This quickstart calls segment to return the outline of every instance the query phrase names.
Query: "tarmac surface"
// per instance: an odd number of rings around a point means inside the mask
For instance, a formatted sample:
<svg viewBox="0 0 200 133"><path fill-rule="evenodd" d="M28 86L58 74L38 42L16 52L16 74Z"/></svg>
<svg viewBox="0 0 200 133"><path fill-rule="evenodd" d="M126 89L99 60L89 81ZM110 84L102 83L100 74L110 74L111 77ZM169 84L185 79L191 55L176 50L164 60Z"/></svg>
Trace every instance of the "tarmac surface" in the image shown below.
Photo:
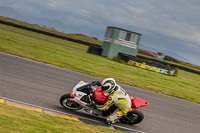
<svg viewBox="0 0 200 133"><path fill-rule="evenodd" d="M84 80L86 82L91 82L94 80L102 80L102 79L84 74L38 62L7 54L0 52L0 96L35 105L50 109L68 113L72 114L78 117L83 117L96 120L100 122L105 122L105 118L97 117L86 113L82 111L74 111L65 109L59 104L59 99L63 94L71 92L71 90L80 80ZM126 85L120 84L129 94L131 96L140 98L146 100L151 104L147 106L140 109L144 112L145 118L140 124L134 125L130 125L119 123L115 123L117 125L132 129L149 133L200 133L200 104L195 103L161 94Z"/></svg>

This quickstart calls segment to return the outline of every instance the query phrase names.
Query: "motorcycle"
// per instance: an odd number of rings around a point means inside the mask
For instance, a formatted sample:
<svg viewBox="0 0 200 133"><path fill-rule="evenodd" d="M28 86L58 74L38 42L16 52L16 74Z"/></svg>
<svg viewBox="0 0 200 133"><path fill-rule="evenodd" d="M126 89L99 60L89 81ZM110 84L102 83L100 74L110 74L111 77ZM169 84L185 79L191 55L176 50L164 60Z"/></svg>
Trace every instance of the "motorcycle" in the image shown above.
<svg viewBox="0 0 200 133"><path fill-rule="evenodd" d="M64 94L64 95L60 97L60 103L64 108L74 110L78 110L82 109L87 112L94 115L106 117L113 113L117 108L114 104L108 109L104 111L99 110L92 106L91 107L92 104L90 103L95 103L101 105L102 105L108 100L109 94L110 93L103 93L103 92L100 87L97 88L89 83L85 83L84 81L81 81L73 88L71 93ZM137 124L141 122L144 118L144 114L140 110L136 109L145 106L146 106L150 103L146 101L141 99L130 96L131 102L132 102L131 107L131 108L128 113L123 116L119 119L120 122L130 124Z"/></svg>

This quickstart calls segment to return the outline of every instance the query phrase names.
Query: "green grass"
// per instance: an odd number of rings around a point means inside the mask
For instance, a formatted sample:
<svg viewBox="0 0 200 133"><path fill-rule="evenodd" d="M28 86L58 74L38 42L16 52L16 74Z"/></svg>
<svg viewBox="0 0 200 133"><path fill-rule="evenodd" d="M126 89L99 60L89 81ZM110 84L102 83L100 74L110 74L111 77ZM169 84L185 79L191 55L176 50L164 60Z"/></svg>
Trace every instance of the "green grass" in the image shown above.
<svg viewBox="0 0 200 133"><path fill-rule="evenodd" d="M195 102L200 103L200 75L190 73L180 70L178 76L176 77L153 72L124 64L118 63L108 59L104 57L94 55L81 51L76 50L71 48L65 47L44 41L21 35L3 30L0 29L0 51L39 61L54 65L68 69L91 75L103 78L110 77L115 78L117 82L120 82L126 84L161 93ZM66 45L69 43L67 41ZM55 39L50 37L48 38Z"/></svg>
<svg viewBox="0 0 200 133"><path fill-rule="evenodd" d="M43 34L38 34L40 33L33 32L26 30L18 28L12 27L13 26L9 26L2 24L0 24L0 28L7 30L13 31L23 34L28 35L39 38L47 40L58 43L70 46L77 48L84 49L82 50L87 50L88 48L88 46L77 43L76 43L69 41L53 37L48 36Z"/></svg>
<svg viewBox="0 0 200 133"><path fill-rule="evenodd" d="M4 104L0 104L0 132L3 133L95 133L106 133L104 132L111 133L120 133L120 131L108 129L90 125L88 125L78 121L67 119L51 116L46 114L33 111L30 111L14 107L9 106Z"/></svg>

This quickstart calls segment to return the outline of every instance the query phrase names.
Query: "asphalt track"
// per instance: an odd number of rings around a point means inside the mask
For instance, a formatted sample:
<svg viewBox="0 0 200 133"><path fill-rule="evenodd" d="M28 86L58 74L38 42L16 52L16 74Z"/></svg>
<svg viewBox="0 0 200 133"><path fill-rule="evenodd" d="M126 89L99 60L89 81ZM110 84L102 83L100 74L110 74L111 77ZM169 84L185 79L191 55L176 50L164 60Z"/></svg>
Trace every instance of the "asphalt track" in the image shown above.
<svg viewBox="0 0 200 133"><path fill-rule="evenodd" d="M0 52L0 96L35 105L72 114L75 115L97 120L102 122L106 119L93 116L83 112L84 111L73 111L64 109L60 106L59 101L60 96L71 91L75 84L81 80L83 80L86 82L90 82L94 80L102 80L98 78L69 70L68 70L38 62L3 53ZM196 103L191 102L149 91L134 87L122 84L119 84L132 96L141 98L150 102L149 106L141 108L145 115L143 122L137 125L129 125L118 123L115 124L118 125L133 129L150 133L200 133L200 105Z"/></svg>

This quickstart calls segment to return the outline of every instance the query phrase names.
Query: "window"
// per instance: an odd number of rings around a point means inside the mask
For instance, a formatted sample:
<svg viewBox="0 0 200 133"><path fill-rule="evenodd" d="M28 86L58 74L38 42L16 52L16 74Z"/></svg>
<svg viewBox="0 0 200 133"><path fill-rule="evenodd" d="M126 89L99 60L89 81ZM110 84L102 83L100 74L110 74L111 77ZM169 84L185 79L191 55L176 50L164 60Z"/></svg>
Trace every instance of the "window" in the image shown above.
<svg viewBox="0 0 200 133"><path fill-rule="evenodd" d="M132 34L131 37L130 41L132 42L136 42L137 40L137 35L136 34Z"/></svg>
<svg viewBox="0 0 200 133"><path fill-rule="evenodd" d="M113 29L114 28L108 28L107 30L106 37L112 38L110 37L112 37Z"/></svg>
<svg viewBox="0 0 200 133"><path fill-rule="evenodd" d="M125 40L128 41L130 41L131 33L127 33L126 36Z"/></svg>
<svg viewBox="0 0 200 133"><path fill-rule="evenodd" d="M139 36L133 33L124 31L120 31L119 38L121 40L123 40L131 42L136 43L138 37Z"/></svg>
<svg viewBox="0 0 200 133"><path fill-rule="evenodd" d="M121 40L125 39L126 32L124 31L120 31L120 34L119 39L123 39Z"/></svg>

